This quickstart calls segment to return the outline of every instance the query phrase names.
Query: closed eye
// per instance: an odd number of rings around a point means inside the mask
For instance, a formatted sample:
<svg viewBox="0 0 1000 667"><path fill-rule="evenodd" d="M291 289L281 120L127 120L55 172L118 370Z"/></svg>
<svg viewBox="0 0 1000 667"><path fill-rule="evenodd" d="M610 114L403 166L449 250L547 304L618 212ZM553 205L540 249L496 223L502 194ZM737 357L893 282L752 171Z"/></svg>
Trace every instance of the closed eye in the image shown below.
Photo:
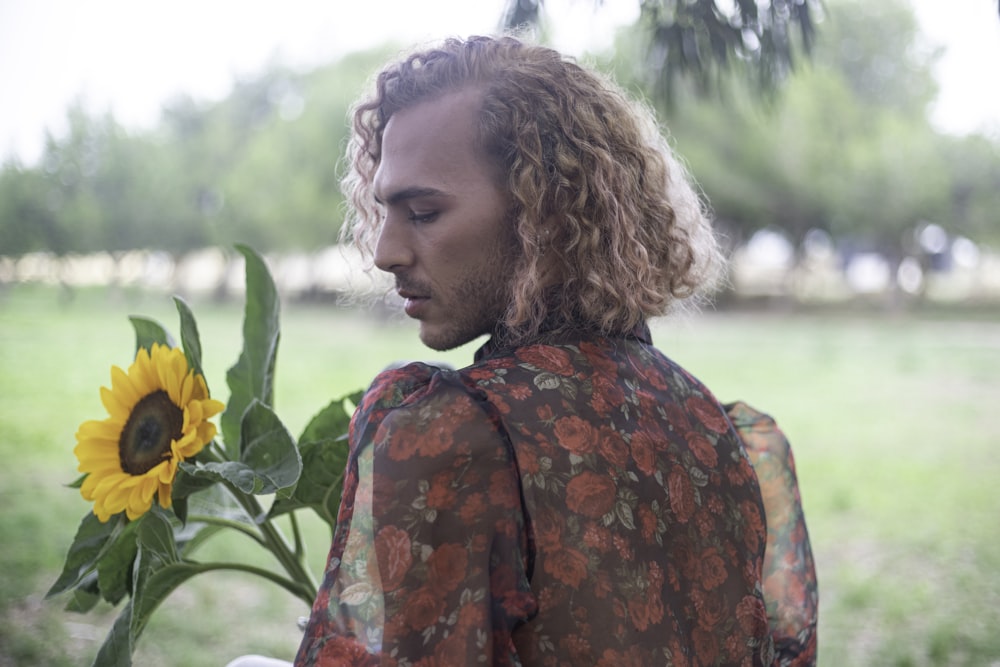
<svg viewBox="0 0 1000 667"><path fill-rule="evenodd" d="M408 221L415 223L428 223L433 221L437 217L438 213L437 211L433 211L425 213L418 213L411 210L408 215Z"/></svg>

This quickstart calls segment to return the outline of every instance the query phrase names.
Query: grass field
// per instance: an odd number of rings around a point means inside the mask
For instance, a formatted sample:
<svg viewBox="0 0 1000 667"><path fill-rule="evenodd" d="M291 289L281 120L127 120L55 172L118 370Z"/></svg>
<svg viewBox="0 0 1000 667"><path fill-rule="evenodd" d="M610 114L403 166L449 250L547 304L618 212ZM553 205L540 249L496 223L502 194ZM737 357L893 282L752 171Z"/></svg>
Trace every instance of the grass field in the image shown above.
<svg viewBox="0 0 1000 667"><path fill-rule="evenodd" d="M706 382L722 400L742 399L775 415L793 444L821 586L820 665L828 666L1000 665L1000 459L995 454L1000 435L1000 313L964 318L870 315L709 314L654 324L654 339L663 350ZM112 608L81 616L61 611L64 600L45 601L79 520L88 508L76 491L62 486L75 478L74 433L80 421L104 417L97 388L109 382L109 364L129 365L134 347L127 314L152 315L176 332L176 314L168 297L99 291L68 295L49 288L20 286L0 291L0 457L0 666L88 665L116 614ZM233 656L252 651L290 658L299 642L295 619L308 611L287 593L240 575L211 576L182 588L161 608L139 643L137 666L220 667ZM362 386L389 361L431 357L460 365L471 357L472 346L444 355L431 355L418 344L412 324L371 319L331 306L285 307L276 396L277 410L294 434L330 399ZM191 303L201 328L207 379L217 395L225 399L224 372L237 358L241 316L238 304ZM330 538L318 524L308 525L312 564L319 573ZM246 546L238 537L209 547L222 557Z"/></svg>

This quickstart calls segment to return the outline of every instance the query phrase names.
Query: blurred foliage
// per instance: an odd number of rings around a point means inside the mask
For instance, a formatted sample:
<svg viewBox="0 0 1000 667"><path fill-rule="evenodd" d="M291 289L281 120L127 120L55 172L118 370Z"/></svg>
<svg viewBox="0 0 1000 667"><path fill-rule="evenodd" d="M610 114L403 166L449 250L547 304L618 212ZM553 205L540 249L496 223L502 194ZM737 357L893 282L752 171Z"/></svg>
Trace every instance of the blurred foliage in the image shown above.
<svg viewBox="0 0 1000 667"><path fill-rule="evenodd" d="M809 52L815 37L815 18L821 4L816 0L638 0L640 18L629 37L640 45L644 86L660 101L669 104L674 101L679 83L686 82L703 94L715 87L732 71L752 81L757 92L766 96L774 92L795 66L798 50ZM542 27L544 0L508 0L502 22L506 29ZM591 0L596 7L604 0Z"/></svg>
<svg viewBox="0 0 1000 667"><path fill-rule="evenodd" d="M367 77L387 55L385 49L349 56L337 63L301 74L273 65L256 76L236 81L230 94L222 101L207 103L182 96L166 103L159 124L152 131L128 132L109 115L90 116L79 102L68 110L68 133L60 138L49 136L40 163L32 167L9 161L0 172L0 255L15 255L43 249L57 253L153 248L177 254L209 245L231 246L238 241L269 250L324 246L336 240L342 216L337 170L346 141L348 109Z"/></svg>
<svg viewBox="0 0 1000 667"><path fill-rule="evenodd" d="M649 88L648 12L690 11L704 3L643 2L639 24L623 29L612 52L593 56L601 67L658 107L675 143L712 204L717 219L734 243L765 227L782 231L797 243L812 229L823 229L839 240L899 258L912 250L914 231L928 220L980 242L1000 242L1000 145L995 137L944 135L930 125L927 112L937 93L932 68L938 52L923 41L906 0L830 0L809 15L816 29L809 58L771 95L760 96L761 82L741 67L716 68L711 75L717 96L702 96L706 81L688 77L675 80L672 104ZM238 80L226 99L209 102L179 96L165 105L160 122L153 130L128 131L108 115L92 115L79 103L69 109L66 135L50 138L37 166L10 161L0 169L0 256L43 250L60 253L151 248L178 254L208 245L249 244L264 251L313 249L335 242L344 211L338 181L348 128L348 110L367 79L394 49L388 47L353 55L312 71L296 72L273 64L257 75ZM805 11L805 2L786 2L787 11Z"/></svg>
<svg viewBox="0 0 1000 667"><path fill-rule="evenodd" d="M928 121L928 110L937 93L932 69L939 52L923 43L912 10L904 0L871 3L860 0L830 0L809 63L788 80L776 97L763 103L751 82L729 77L720 88L721 100L701 97L690 83L680 105L660 107L675 144L699 182L721 224L738 241L765 227L782 231L798 244L811 229L820 229L855 247L876 250L896 260L911 250L916 229L929 221L942 225L951 233L981 241L1000 242L996 211L1000 210L1000 144L982 135L958 137L937 132ZM614 58L605 64L641 94L644 89L640 47L623 34Z"/></svg>

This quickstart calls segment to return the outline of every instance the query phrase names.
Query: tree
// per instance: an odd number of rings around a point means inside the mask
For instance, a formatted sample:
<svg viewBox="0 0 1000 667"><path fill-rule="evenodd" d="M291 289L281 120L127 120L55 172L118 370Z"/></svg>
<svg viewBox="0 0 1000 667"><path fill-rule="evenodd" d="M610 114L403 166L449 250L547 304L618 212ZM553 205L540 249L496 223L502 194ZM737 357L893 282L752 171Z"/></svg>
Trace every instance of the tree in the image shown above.
<svg viewBox="0 0 1000 667"><path fill-rule="evenodd" d="M661 101L672 102L675 98L678 81L684 79L691 81L697 91L704 93L717 87L728 72L738 70L753 82L757 91L765 95L772 93L795 66L798 51L810 52L815 36L815 21L819 0L668 0L638 0L640 7L639 28L630 34L637 39L644 54L641 70L646 73L645 86ZM509 0L502 21L504 28L539 25L542 0Z"/></svg>
<svg viewBox="0 0 1000 667"><path fill-rule="evenodd" d="M947 166L949 139L937 134L927 120L927 106L935 94L931 70L936 53L915 48L918 35L912 13L901 0L864 3L857 0L830 0L823 32L819 35L810 64L789 80L770 106L756 104L746 86L730 81L723 87L726 103L698 98L676 108L661 109L680 153L686 157L720 221L737 241L764 227L779 228L794 242L800 242L810 229L820 228L842 240L848 239L899 260L914 229L923 220L944 220L952 208L953 177ZM967 211L982 211L988 199L971 185L974 175L988 173L989 151L978 150L975 169L963 171L969 191ZM627 80L632 64L617 63L618 77ZM893 76L885 78L889 62Z"/></svg>

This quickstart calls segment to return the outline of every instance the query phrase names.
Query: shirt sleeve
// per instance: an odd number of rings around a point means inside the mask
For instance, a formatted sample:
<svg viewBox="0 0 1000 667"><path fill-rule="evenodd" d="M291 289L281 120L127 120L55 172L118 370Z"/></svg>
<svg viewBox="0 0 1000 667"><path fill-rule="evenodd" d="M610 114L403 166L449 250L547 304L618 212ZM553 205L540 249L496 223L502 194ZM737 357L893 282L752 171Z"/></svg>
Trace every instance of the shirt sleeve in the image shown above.
<svg viewBox="0 0 1000 667"><path fill-rule="evenodd" d="M528 586L526 532L516 467L509 444L485 403L463 385L458 375L418 364L381 374L363 400L352 423L349 478L356 478L356 485L345 484L345 496L324 582L296 662L305 665L364 664L412 665L431 664L518 664L510 634L533 615L536 604Z"/></svg>
<svg viewBox="0 0 1000 667"><path fill-rule="evenodd" d="M793 455L789 442L772 418L755 410L744 403L734 403L726 406L730 418L744 443L758 478L765 508L767 535L763 572L763 587L770 629L775 647L775 665L782 667L804 667L816 664L817 650L818 590L815 567L798 486Z"/></svg>

